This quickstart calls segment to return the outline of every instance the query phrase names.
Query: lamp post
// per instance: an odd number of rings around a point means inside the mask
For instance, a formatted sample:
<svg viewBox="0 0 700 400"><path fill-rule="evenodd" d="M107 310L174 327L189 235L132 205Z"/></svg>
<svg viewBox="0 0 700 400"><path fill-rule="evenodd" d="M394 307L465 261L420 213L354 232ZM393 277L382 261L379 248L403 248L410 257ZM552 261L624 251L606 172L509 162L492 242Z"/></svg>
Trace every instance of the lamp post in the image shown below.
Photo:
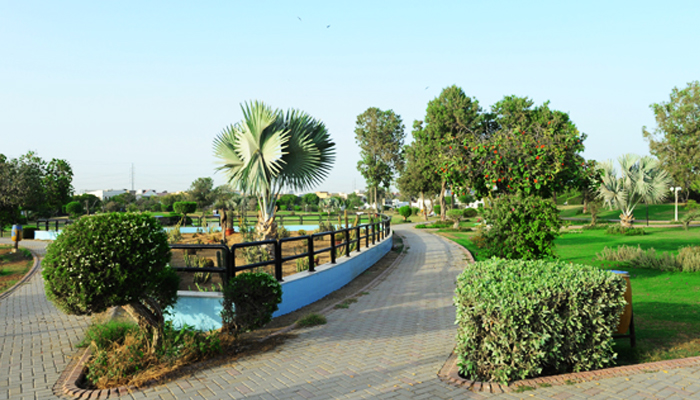
<svg viewBox="0 0 700 400"><path fill-rule="evenodd" d="M673 192L675 192L675 219L674 221L678 222L678 191L681 190L681 187L674 187L670 189Z"/></svg>

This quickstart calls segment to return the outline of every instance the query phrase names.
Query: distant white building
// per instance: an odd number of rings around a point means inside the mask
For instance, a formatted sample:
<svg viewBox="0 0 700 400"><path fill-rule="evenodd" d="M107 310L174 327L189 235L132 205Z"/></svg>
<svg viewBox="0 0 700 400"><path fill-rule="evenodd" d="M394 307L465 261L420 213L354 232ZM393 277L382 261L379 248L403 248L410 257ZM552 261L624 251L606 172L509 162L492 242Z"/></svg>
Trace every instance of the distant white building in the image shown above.
<svg viewBox="0 0 700 400"><path fill-rule="evenodd" d="M143 190L138 190L134 193L137 199L138 199L142 197L147 197L158 196L158 194L155 190L149 189L141 189Z"/></svg>
<svg viewBox="0 0 700 400"><path fill-rule="evenodd" d="M107 190L101 190L87 191L86 194L90 194L100 198L101 202L109 199L115 196L128 192L128 190L124 189L115 190L111 189Z"/></svg>

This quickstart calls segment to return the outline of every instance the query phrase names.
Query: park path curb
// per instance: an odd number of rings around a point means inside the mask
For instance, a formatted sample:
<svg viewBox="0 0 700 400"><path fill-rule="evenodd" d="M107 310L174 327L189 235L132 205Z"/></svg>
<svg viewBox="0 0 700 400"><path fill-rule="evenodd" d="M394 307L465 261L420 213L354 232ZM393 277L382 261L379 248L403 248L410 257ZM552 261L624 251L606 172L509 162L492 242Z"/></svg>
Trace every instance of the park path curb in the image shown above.
<svg viewBox="0 0 700 400"><path fill-rule="evenodd" d="M38 254L34 251L28 248L21 246L22 248L27 250L31 253L33 257L34 263L31 269L14 285L1 294L0 295L0 301L1 301L10 296L15 291L24 284L28 282L36 273L39 269L39 258Z"/></svg>

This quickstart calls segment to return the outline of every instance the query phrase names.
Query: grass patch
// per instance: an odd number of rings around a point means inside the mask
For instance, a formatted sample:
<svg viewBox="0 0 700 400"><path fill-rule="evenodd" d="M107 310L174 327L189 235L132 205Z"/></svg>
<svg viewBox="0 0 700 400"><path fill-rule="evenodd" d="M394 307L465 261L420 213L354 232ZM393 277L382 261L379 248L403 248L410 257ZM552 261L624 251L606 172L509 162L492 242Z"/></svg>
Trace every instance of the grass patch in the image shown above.
<svg viewBox="0 0 700 400"><path fill-rule="evenodd" d="M617 365L625 365L696 356L700 356L700 272L661 271L634 267L618 262L602 260L595 256L606 247L613 248L623 245L648 249L653 248L658 252L668 252L675 255L681 247L700 244L700 229L696 228L685 231L682 227L672 228L657 228L649 227L644 236L607 235L604 230L584 230L574 234L564 234L554 241L559 259L575 263L596 266L603 269L623 269L629 272L631 278L633 307L637 338L637 347L632 349L627 339L616 339L615 350L618 354ZM477 261L481 260L478 248L471 243L470 238L475 233L463 233L453 232L442 234L471 251Z"/></svg>
<svg viewBox="0 0 700 400"><path fill-rule="evenodd" d="M657 204L648 206L648 216L650 221L662 221L667 222L675 219L675 204ZM559 215L563 218L586 218L590 219L590 213L583 213L583 206L559 206ZM641 224L642 222L646 223L647 217L647 207L643 204L636 207L633 213L636 221ZM616 209L611 211L603 207L598 215L598 219L619 219L620 211ZM679 203L678 208L679 219L682 219L687 212L683 203Z"/></svg>
<svg viewBox="0 0 700 400"><path fill-rule="evenodd" d="M514 391L516 393L522 393L526 391L535 390L535 387L533 387L525 385L521 385L517 387L516 387Z"/></svg>
<svg viewBox="0 0 700 400"><path fill-rule="evenodd" d="M340 303L335 305L334 308L339 309L345 309L349 308L350 304L356 303L358 300L355 298L349 298Z"/></svg>
<svg viewBox="0 0 700 400"><path fill-rule="evenodd" d="M21 248L15 253L12 252L15 247L5 245L0 247L0 293L4 292L16 284L29 271L33 264L33 256L28 250Z"/></svg>
<svg viewBox="0 0 700 400"><path fill-rule="evenodd" d="M323 325L327 323L326 317L320 314L316 313L310 313L297 321L297 325L303 327L310 327L319 325Z"/></svg>

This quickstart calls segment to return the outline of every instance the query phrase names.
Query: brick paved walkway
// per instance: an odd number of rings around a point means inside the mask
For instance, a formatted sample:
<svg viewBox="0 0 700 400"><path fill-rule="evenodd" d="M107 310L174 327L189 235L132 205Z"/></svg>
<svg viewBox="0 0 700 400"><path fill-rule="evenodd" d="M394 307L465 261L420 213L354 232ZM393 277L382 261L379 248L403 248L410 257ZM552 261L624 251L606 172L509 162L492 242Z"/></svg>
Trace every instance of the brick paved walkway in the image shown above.
<svg viewBox="0 0 700 400"><path fill-rule="evenodd" d="M83 317L66 316L55 308L46 298L44 292L43 279L40 273L36 273L28 282L20 287L6 299L0 300L0 383L0 399L42 399L53 398L51 389L70 360L70 356L75 354L75 344L82 339L83 333L89 322L89 318ZM21 246L31 249L39 255L43 255L47 242L26 240L21 242ZM9 244L9 239L1 238L0 243Z"/></svg>
<svg viewBox="0 0 700 400"><path fill-rule="evenodd" d="M388 277L347 309L338 309L330 312L327 325L296 330L297 337L289 340L272 352L240 360L230 365L200 371L192 377L184 378L123 397L138 399L218 399L241 398L266 399L390 398L423 399L650 399L700 399L700 366L674 369L562 386L543 387L522 393L494 394L474 393L439 382L437 374L454 346L454 311L452 300L455 278L464 266L463 255L457 245L433 235L398 224L394 229L405 238L408 253ZM7 395L6 385L12 390L21 389L18 379L30 379L31 383L45 379L39 398L49 398L51 387L60 373L60 367L51 368L51 374L43 373L44 379L33 376L42 368L27 369L21 377L22 365L8 369L15 374L6 380L5 349L20 346L22 341L17 335L8 339L4 333L0 375L0 399ZM63 359L63 350L69 354L82 327L77 327L61 337L74 336L70 343L47 340L38 344L48 346L44 352L58 351L56 359ZM17 292L13 297L13 305L18 309L30 298ZM48 331L43 324L27 324L27 336L39 335L29 330ZM42 364L41 354L34 352L34 366ZM10 306L1 302L0 315L4 316ZM45 317L52 321L68 319L59 315ZM35 277L28 286L39 285L40 281ZM75 324L84 326L84 320L77 320Z"/></svg>

